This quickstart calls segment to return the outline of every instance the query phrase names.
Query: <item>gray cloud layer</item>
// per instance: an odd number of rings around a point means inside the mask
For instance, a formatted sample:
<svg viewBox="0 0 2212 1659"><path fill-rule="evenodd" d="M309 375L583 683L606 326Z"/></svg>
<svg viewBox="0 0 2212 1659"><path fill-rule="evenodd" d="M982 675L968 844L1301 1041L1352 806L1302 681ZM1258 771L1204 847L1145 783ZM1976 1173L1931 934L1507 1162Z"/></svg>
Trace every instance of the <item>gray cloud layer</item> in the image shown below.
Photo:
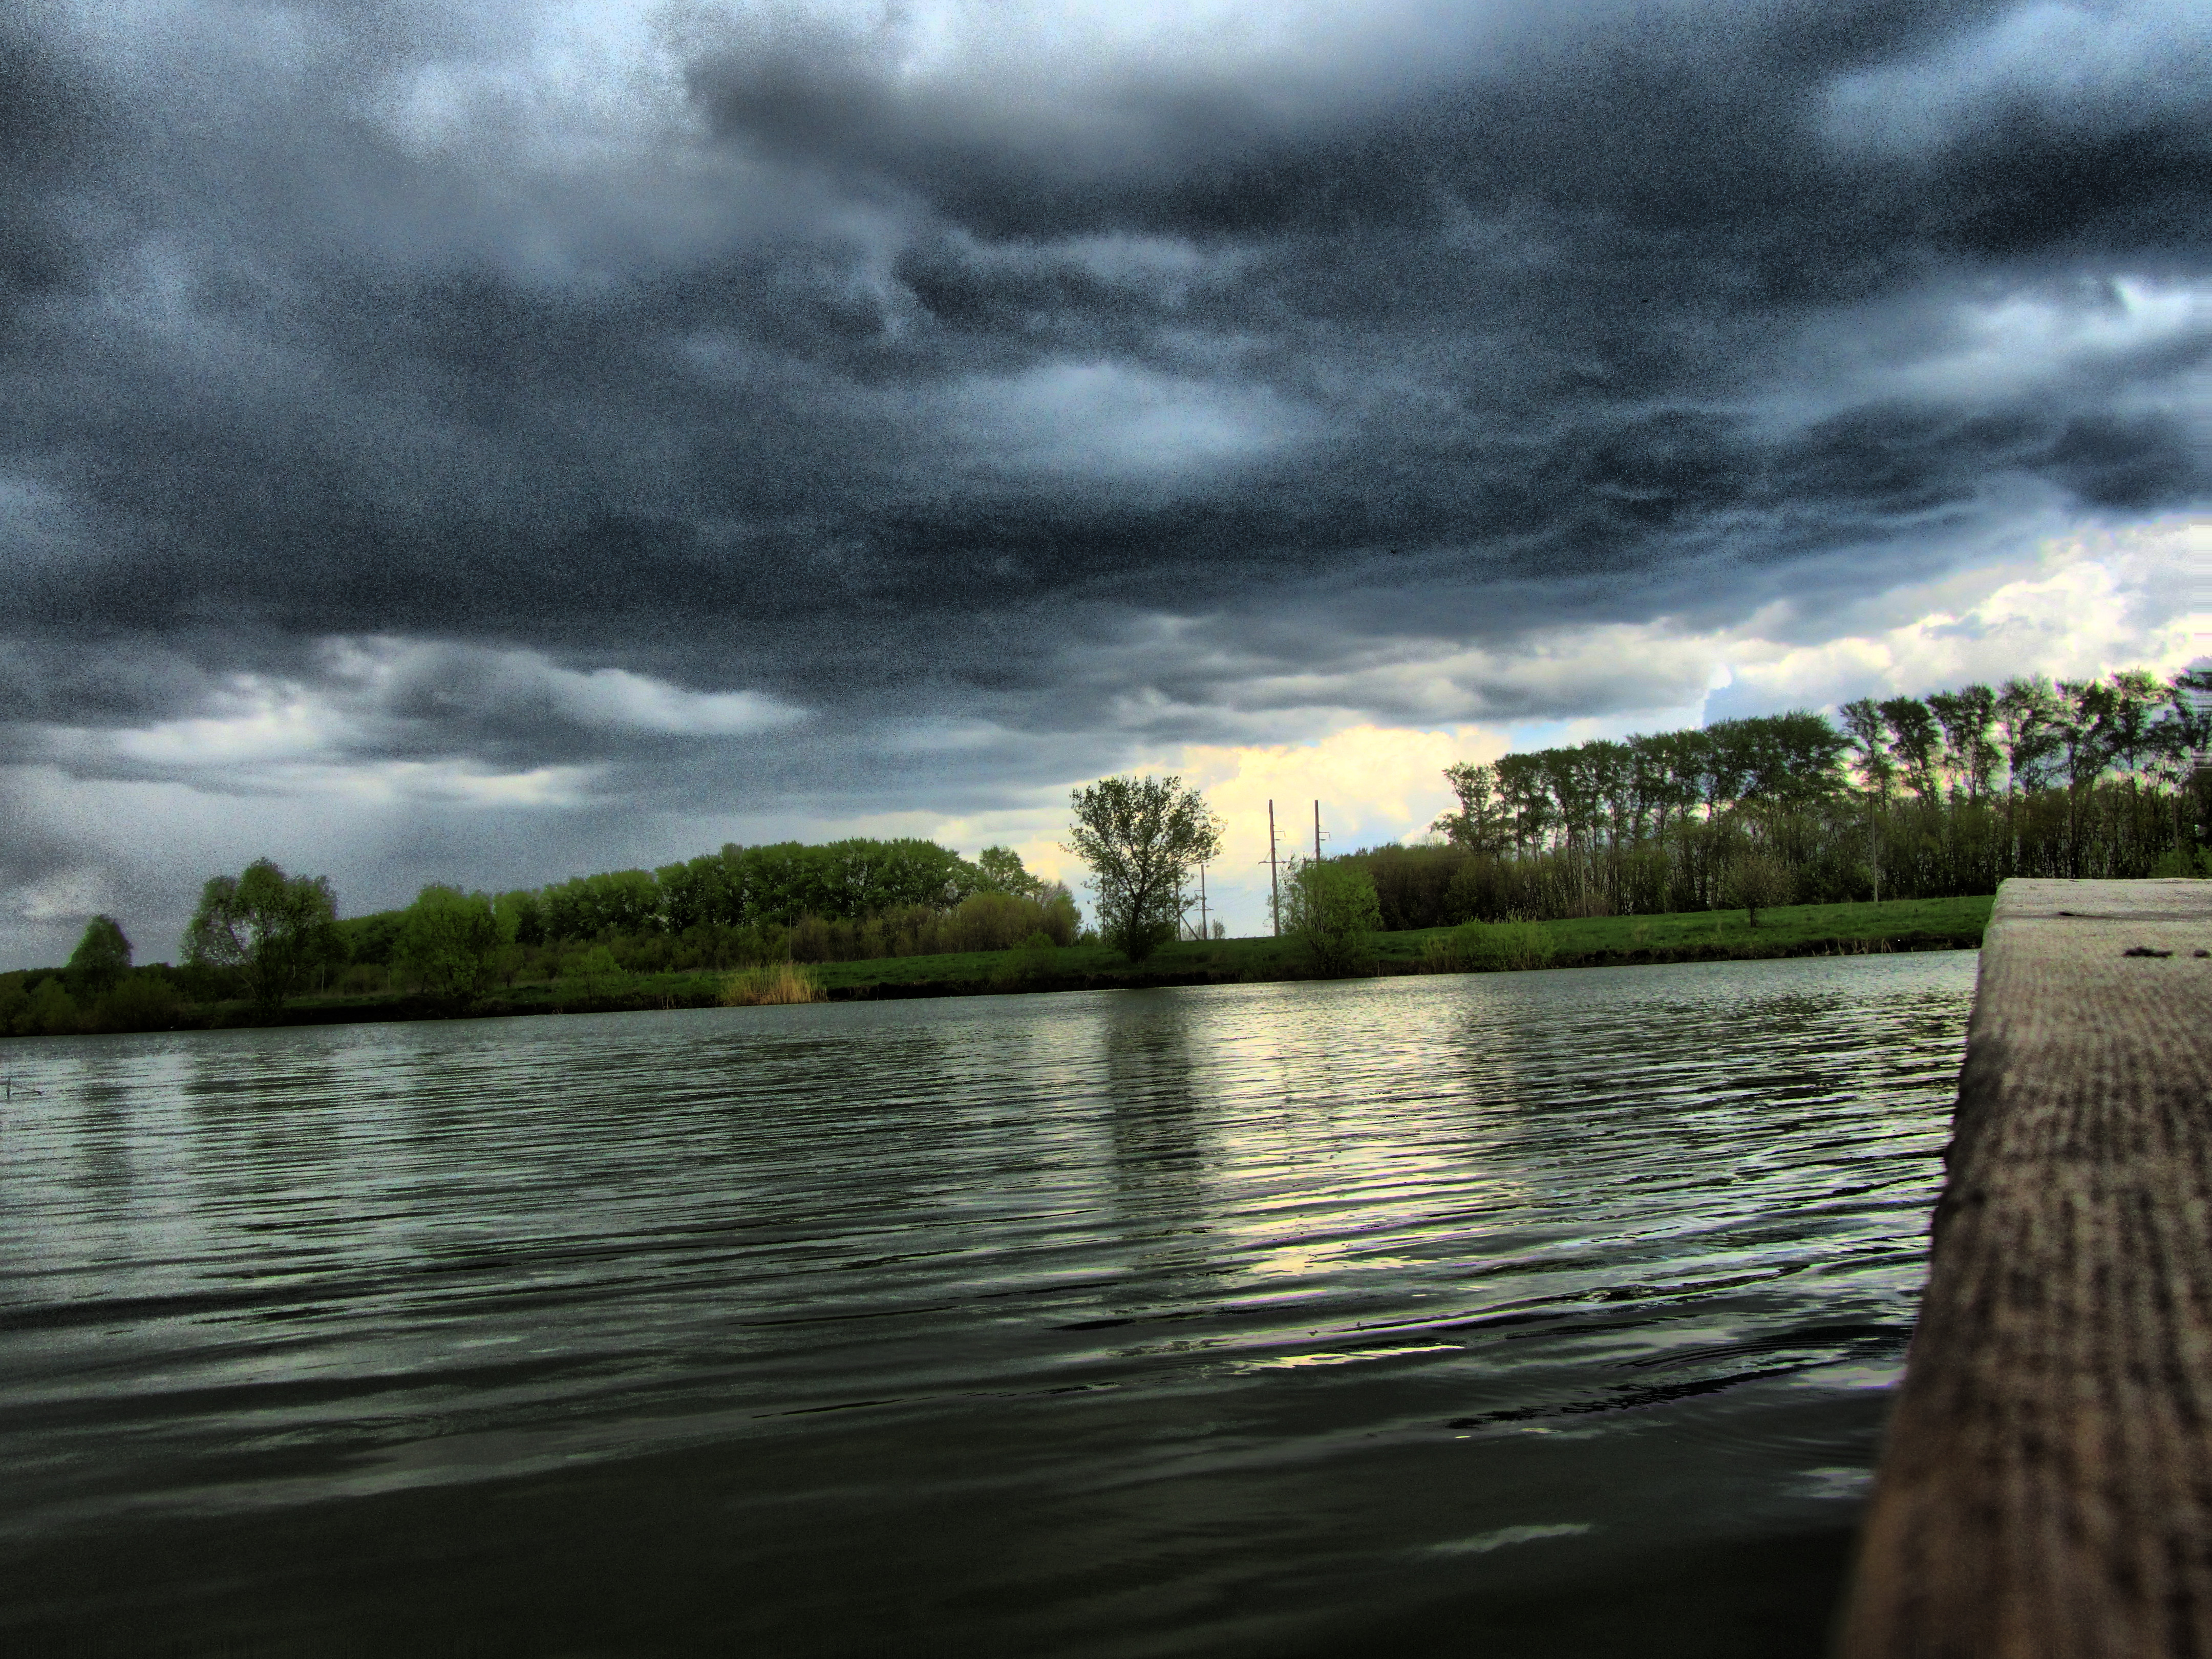
<svg viewBox="0 0 2212 1659"><path fill-rule="evenodd" d="M309 690L344 716L326 760L600 769L594 788L741 811L802 796L852 809L972 800L1109 765L1133 738L1279 732L1255 684L1328 686L1389 653L1664 613L1719 626L1781 597L1813 619L2052 510L2123 521L2205 501L2207 307L2145 326L2140 295L2203 292L2212 173L2212 27L2188 6L1771 3L1380 9L1279 27L1091 40L997 11L670 10L577 66L517 8L167 5L119 21L57 8L0 21L0 546L11 598L0 624L0 764L152 780L173 761L95 740L231 707L243 677ZM1360 707L1374 718L1549 712L1472 683L1459 709ZM26 817L2 880L32 881L61 855ZM1988 333L2007 310L2038 319L2021 345Z"/></svg>

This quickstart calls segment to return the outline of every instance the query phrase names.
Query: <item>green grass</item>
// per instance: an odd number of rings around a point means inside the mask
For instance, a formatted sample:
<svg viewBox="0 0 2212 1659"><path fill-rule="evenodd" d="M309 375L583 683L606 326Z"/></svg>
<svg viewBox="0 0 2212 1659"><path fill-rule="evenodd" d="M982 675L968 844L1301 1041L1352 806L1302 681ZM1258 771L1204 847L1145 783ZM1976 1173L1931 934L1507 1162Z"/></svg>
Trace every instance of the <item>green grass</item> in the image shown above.
<svg viewBox="0 0 2212 1659"><path fill-rule="evenodd" d="M1993 905L1993 896L1870 903L1784 907L1762 911L1754 928L1741 910L1569 920L1535 924L1553 947L1555 967L1609 961L1668 961L1713 957L1755 957L1814 953L1833 949L1950 945L1978 949ZM1447 938L1451 929L1382 935L1385 960L1418 960L1431 939Z"/></svg>
<svg viewBox="0 0 2212 1659"><path fill-rule="evenodd" d="M1522 942L1549 946L1548 967L1565 967L1939 948L1978 948L1994 901L1980 897L1774 908L1751 927L1741 911L1568 920L1519 926ZM1295 942L1261 938L1170 944L1139 966L1102 945L942 955L813 964L808 969L835 1000L1279 981L1309 976ZM722 969L649 975L615 974L593 981L533 981L496 989L470 1011L481 1016L710 1006L719 1002ZM434 1017L450 1012L411 994L376 994L295 998L274 1020L242 1003L186 1010L189 1024L238 1024L374 1021ZM1375 939L1375 969L1385 975L1433 971L1443 948L1457 948L1457 930L1442 928L1381 934Z"/></svg>
<svg viewBox="0 0 2212 1659"><path fill-rule="evenodd" d="M1754 928L1741 911L1567 920L1529 925L1552 946L1552 966L1771 957L1887 949L1978 948L1994 900L1984 897L1782 908L1764 911ZM1170 945L1138 968L1104 946L1079 946L1049 951L968 954L822 964L813 969L832 994L941 986L948 990L1059 987L1071 982L1139 984L1277 980L1305 976L1302 954L1292 941L1261 938ZM1443 928L1381 934L1376 939L1376 966L1385 973L1420 971L1434 941L1450 941L1457 930Z"/></svg>
<svg viewBox="0 0 2212 1659"><path fill-rule="evenodd" d="M1552 945L1552 966L1783 956L1888 948L1978 947L1994 901L1984 897L1784 908L1764 911L1754 928L1741 911L1570 920L1529 925ZM1139 966L1103 945L923 956L813 964L808 969L834 997L1274 981L1307 976L1302 952L1293 941L1260 938L1170 944ZM569 982L520 986L495 998L520 1013L558 1006L689 1006L714 1001L720 975L711 972L625 977L588 996ZM1433 941L1450 940L1457 930L1439 928L1377 935L1375 965L1383 973L1421 971Z"/></svg>

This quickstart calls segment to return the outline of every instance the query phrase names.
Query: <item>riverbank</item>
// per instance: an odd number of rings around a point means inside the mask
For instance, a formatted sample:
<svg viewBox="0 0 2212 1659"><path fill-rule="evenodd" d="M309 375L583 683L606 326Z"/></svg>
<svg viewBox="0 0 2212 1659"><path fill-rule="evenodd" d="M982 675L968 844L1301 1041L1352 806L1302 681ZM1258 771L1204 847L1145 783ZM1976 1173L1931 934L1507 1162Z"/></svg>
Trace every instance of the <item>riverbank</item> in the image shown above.
<svg viewBox="0 0 2212 1659"><path fill-rule="evenodd" d="M1376 935L1369 971L1376 976L1978 948L1993 901L1982 897L1783 908L1763 911L1755 927L1741 911L1673 914L1419 930ZM1315 976L1296 941L1263 938L1170 944L1143 964L1133 964L1106 946L1092 945L807 964L806 970L828 1000L858 1000L1280 981ZM648 975L613 974L505 986L461 1010L414 994L301 997L273 1012L240 1002L185 1006L167 1029L355 1023L704 1007L721 1002L725 974L717 970Z"/></svg>

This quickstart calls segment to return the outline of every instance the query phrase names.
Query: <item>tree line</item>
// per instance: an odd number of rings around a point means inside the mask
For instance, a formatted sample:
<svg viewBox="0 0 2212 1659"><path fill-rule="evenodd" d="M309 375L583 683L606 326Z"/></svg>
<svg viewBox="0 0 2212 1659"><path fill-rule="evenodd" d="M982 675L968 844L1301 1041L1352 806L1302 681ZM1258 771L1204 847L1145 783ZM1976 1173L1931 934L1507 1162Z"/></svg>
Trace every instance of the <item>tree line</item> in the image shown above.
<svg viewBox="0 0 2212 1659"><path fill-rule="evenodd" d="M2007 876L2103 877L2212 873L2212 674L2128 672L2080 682L2028 678L1843 706L1840 724L1807 710L1532 751L1446 769L1457 807L1434 822L1431 842L1292 863L1282 921L1323 972L1346 971L1372 931L1577 916L1988 894ZM1011 848L988 847L973 861L928 840L737 845L652 871L623 870L494 895L433 884L405 908L342 920L326 878L289 876L270 860L208 881L184 940L182 965L133 969L130 942L112 918L95 917L66 969L0 975L0 1032L149 1029L175 1022L184 1004L236 998L268 1007L305 988L362 993L404 989L461 1003L505 981L876 958L1076 943L1081 917L1067 889L1030 874ZM1190 906L1189 877L1221 848L1221 822L1180 779L1116 778L1075 790L1067 848L1091 867L1100 939L1136 962L1176 936Z"/></svg>
<svg viewBox="0 0 2212 1659"><path fill-rule="evenodd" d="M737 846L658 869L607 872L537 888L487 895L433 884L406 908L342 919L328 878L289 875L270 860L258 860L240 875L210 878L182 940L181 963L132 967L132 945L112 917L95 917L67 968L0 976L0 1035L162 1029L181 1022L190 1004L240 1000L266 1009L306 990L362 994L402 990L456 1003L521 981L1071 945L1079 933L1080 913L1066 887L1033 876L1012 848L988 847L973 861L929 841L849 839L822 845Z"/></svg>
<svg viewBox="0 0 2212 1659"><path fill-rule="evenodd" d="M1435 845L1373 848L1354 854L1374 875L1386 927L1739 907L1747 886L1765 903L1813 903L1988 894L2009 876L2083 878L2205 873L2212 826L2212 775L2197 764L2211 738L2212 676L2125 672L2080 682L2028 678L1843 706L1840 725L1812 710L1717 722L1704 727L1522 752L1446 769L1458 805L1433 824Z"/></svg>

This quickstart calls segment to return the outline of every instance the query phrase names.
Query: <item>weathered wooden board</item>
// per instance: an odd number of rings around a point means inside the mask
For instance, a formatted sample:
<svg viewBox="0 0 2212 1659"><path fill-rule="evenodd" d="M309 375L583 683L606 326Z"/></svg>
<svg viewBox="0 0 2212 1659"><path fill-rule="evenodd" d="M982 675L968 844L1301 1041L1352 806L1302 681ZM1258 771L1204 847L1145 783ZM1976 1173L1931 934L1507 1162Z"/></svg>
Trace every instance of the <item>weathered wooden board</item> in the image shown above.
<svg viewBox="0 0 2212 1659"><path fill-rule="evenodd" d="M2002 889L1984 945L1927 1289L1875 1492L1841 1641L1846 1659L1994 1659L1994 1656L2212 1656L2212 882L2011 882Z"/></svg>

